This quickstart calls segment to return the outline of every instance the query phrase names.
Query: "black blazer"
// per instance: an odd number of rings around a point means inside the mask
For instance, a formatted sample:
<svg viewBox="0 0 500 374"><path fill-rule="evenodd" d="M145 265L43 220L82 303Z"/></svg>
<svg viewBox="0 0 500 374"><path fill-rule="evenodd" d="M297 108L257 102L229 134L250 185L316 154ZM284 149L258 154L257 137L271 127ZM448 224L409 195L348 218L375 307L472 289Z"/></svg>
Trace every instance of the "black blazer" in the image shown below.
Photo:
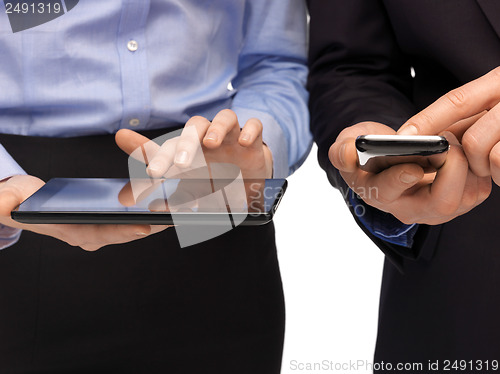
<svg viewBox="0 0 500 374"><path fill-rule="evenodd" d="M377 121L397 128L411 116L448 91L482 75L500 65L500 0L308 0L311 17L310 76L308 84L310 91L311 128L319 148L318 159L333 185L340 189L348 188L328 159L328 150L342 129L362 121ZM421 225L412 249L389 244L375 237L360 226L391 260L385 264L380 305L378 338L375 359L387 362L422 362L425 368L429 360L441 359L440 372L446 363L442 360L489 360L500 357L500 246L498 242L500 225L500 189L496 185L487 201L469 213L446 224L432 227ZM414 67L415 79L409 72Z"/></svg>

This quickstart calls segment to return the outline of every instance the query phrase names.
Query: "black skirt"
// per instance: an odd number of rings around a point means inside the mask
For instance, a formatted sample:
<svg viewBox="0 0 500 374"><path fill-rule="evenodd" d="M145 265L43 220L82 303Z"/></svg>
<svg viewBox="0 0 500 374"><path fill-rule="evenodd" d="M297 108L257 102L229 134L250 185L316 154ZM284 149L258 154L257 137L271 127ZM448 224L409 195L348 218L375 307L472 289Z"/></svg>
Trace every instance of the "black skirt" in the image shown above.
<svg viewBox="0 0 500 374"><path fill-rule="evenodd" d="M0 373L119 373L280 373L284 328L284 300L275 247L274 225L256 227L240 227L207 242L181 249L174 229L126 244L105 247L95 252L88 252L52 238L24 231L18 244L0 251ZM0 142L28 173L46 180L52 177L85 177L128 178L127 155L116 147L113 135L61 139L0 135ZM163 130L145 134L151 138L163 135Z"/></svg>

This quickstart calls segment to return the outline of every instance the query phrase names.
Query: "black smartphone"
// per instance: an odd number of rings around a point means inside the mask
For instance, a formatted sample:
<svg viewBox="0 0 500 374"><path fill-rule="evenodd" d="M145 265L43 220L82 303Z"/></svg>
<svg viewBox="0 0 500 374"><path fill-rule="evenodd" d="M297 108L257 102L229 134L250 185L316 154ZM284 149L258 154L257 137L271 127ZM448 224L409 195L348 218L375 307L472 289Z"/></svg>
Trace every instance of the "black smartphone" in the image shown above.
<svg viewBox="0 0 500 374"><path fill-rule="evenodd" d="M242 180L156 179L87 179L55 178L46 183L43 187L27 199L11 213L12 218L18 222L32 224L110 224L215 225L231 223L235 225L261 225L271 221L287 187L287 181L282 179Z"/></svg>
<svg viewBox="0 0 500 374"><path fill-rule="evenodd" d="M432 172L437 170L444 164L449 147L447 139L441 136L422 136L418 135L412 136L390 135L364 135L358 137L355 141L359 165L361 169L369 172L377 173L394 165L405 163L414 163L419 164L423 168L425 172Z"/></svg>

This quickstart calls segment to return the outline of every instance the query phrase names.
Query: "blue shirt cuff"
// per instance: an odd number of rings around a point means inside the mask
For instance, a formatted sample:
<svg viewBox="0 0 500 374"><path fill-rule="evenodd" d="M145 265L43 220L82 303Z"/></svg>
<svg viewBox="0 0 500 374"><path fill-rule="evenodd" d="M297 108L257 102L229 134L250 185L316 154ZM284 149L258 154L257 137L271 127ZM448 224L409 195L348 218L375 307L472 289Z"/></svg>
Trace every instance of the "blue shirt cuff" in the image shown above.
<svg viewBox="0 0 500 374"><path fill-rule="evenodd" d="M0 224L0 250L4 249L13 245L18 241L21 235L22 230L5 226Z"/></svg>
<svg viewBox="0 0 500 374"><path fill-rule="evenodd" d="M273 178L286 178L290 173L288 162L288 149L286 139L286 137L277 121L271 116L264 112L238 107L233 107L232 110L237 114L240 127L243 127L248 120L252 118L257 118L263 123L263 140L270 150L273 157Z"/></svg>
<svg viewBox="0 0 500 374"><path fill-rule="evenodd" d="M393 244L409 248L413 247L413 239L418 229L418 224L407 225L401 222L392 215L388 213L379 210L366 204L362 199L351 190L349 190L348 199L353 209L354 213L359 220L369 231L372 234L378 238L390 243Z"/></svg>

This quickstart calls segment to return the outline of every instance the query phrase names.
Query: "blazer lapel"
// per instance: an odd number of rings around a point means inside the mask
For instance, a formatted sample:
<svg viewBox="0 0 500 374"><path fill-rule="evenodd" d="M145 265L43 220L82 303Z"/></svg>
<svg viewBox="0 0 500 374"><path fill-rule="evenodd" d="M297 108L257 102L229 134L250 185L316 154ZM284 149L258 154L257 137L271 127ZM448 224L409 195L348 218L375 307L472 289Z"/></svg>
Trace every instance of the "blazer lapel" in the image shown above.
<svg viewBox="0 0 500 374"><path fill-rule="evenodd" d="M489 22L499 37L500 37L500 0L476 0Z"/></svg>

